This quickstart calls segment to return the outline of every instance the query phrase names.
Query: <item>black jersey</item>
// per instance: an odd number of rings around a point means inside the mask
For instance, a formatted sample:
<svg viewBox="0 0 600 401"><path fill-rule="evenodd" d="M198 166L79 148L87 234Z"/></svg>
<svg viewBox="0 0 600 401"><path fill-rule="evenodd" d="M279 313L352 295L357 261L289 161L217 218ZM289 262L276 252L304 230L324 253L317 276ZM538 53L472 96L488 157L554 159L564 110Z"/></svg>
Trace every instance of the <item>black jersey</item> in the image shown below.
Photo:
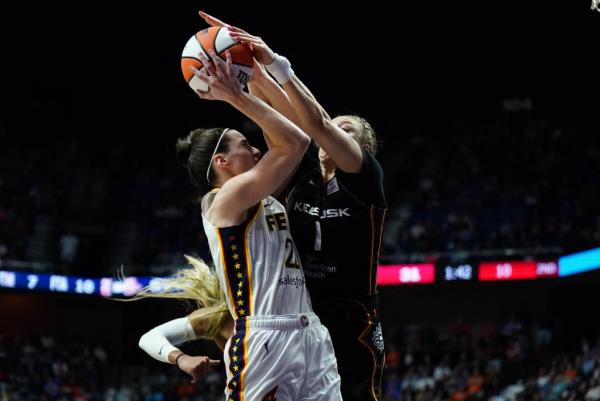
<svg viewBox="0 0 600 401"><path fill-rule="evenodd" d="M319 304L333 298L361 299L376 292L376 275L384 220L387 207L383 190L383 173L377 160L363 149L363 164L360 172L352 174L337 170L334 177L327 182L323 182L319 163L314 153L307 153L287 192L287 207L291 231L298 248L313 304Z"/></svg>
<svg viewBox="0 0 600 401"><path fill-rule="evenodd" d="M360 173L350 174L338 170L332 180L323 182L315 147L311 147L305 156L287 191L287 208L291 232L299 252L314 310L330 332L336 355L343 399L347 401L382 400L381 384L384 362L384 347L381 327L377 314L376 276L386 204L382 183L383 175L378 162L363 149L363 164Z"/></svg>

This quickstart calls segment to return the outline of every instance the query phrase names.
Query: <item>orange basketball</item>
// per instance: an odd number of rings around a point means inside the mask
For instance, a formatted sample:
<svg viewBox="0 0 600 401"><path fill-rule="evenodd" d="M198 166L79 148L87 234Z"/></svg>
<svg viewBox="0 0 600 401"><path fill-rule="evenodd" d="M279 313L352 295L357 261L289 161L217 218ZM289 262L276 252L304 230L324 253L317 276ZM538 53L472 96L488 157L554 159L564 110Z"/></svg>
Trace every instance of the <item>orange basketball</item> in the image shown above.
<svg viewBox="0 0 600 401"><path fill-rule="evenodd" d="M181 66L184 77L192 89L206 92L208 89L206 84L193 74L189 67L192 66L200 70L204 67L199 58L199 54L204 54L209 60L208 50L212 50L225 61L225 51L227 50L231 53L233 73L243 87L252 76L253 54L249 46L234 39L230 35L229 29L225 27L211 27L198 32L188 40L183 50L181 58Z"/></svg>

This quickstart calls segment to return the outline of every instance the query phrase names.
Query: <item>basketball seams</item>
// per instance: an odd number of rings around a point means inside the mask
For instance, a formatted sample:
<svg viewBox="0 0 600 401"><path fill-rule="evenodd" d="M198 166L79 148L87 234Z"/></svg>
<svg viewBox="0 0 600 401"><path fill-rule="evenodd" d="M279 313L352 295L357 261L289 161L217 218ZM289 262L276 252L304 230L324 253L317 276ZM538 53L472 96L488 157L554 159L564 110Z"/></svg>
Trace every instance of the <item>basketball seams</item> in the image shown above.
<svg viewBox="0 0 600 401"><path fill-rule="evenodd" d="M195 33L194 38L199 45L204 54L208 57L208 53L207 51L202 44L198 39L196 35L198 34L196 34ZM213 47L214 49L214 46Z"/></svg>
<svg viewBox="0 0 600 401"><path fill-rule="evenodd" d="M182 58L181 56L182 64L184 61L182 60L190 60L197 61L200 65L199 64L200 69L203 68L204 68L202 62L198 58L190 56L183 56ZM195 74L192 73L189 78L190 79L186 79L186 82L189 84L192 79L194 78ZM184 72L184 76L185 78L185 74Z"/></svg>
<svg viewBox="0 0 600 401"><path fill-rule="evenodd" d="M220 54L220 50L218 53L217 50L217 39L222 29L222 27L219 27L213 38L213 50L216 54Z"/></svg>
<svg viewBox="0 0 600 401"><path fill-rule="evenodd" d="M222 27L219 27L216 33L213 37L213 41L212 45L213 51L218 54L221 59L225 60L225 58L220 54L227 50L228 50L238 44L243 42L235 42L228 46L223 48L217 53L217 48L216 43L217 39ZM208 58L208 52L199 40L195 33L194 38L204 53ZM236 62L232 65L242 66L252 68L253 66L248 64Z"/></svg>
<svg viewBox="0 0 600 401"><path fill-rule="evenodd" d="M218 36L221 31L222 27L218 27L220 28L214 36L213 41L213 48L214 50L222 60L226 61L226 58L221 55L223 53L229 49L239 44L243 42L235 42L235 41L230 45L225 47L217 52L217 46L216 44ZM234 65L243 66L247 67L252 68L252 65L245 64L237 62L234 63Z"/></svg>
<svg viewBox="0 0 600 401"><path fill-rule="evenodd" d="M181 59L192 59L200 62L201 64L201 60L195 57L191 56L182 56Z"/></svg>
<svg viewBox="0 0 600 401"><path fill-rule="evenodd" d="M206 67L199 58L198 54L202 53L210 60L207 49L212 49L222 60L226 59L222 53L229 50L239 44L241 46L232 51L232 65L234 68L234 74L238 75L237 79L242 85L244 81L241 77L248 77L252 76L253 61L251 51L248 45L241 42L237 42L229 35L226 27L211 27L194 34L186 46L181 58L181 63L185 80L192 89L197 90L205 91L206 84L200 82L194 83L197 79L194 74L188 75L189 66L192 65L200 70ZM216 47L225 45L222 49ZM242 71L245 75L240 75ZM200 84L199 88L195 87ZM250 63L246 62L250 59Z"/></svg>
<svg viewBox="0 0 600 401"><path fill-rule="evenodd" d="M229 49L241 43L242 42L236 42L231 45L227 47L224 48L220 53L224 52ZM232 63L232 65L243 66L250 68L254 67L253 66L237 62L236 63ZM225 58L219 54L219 58L220 56L224 61L225 59Z"/></svg>

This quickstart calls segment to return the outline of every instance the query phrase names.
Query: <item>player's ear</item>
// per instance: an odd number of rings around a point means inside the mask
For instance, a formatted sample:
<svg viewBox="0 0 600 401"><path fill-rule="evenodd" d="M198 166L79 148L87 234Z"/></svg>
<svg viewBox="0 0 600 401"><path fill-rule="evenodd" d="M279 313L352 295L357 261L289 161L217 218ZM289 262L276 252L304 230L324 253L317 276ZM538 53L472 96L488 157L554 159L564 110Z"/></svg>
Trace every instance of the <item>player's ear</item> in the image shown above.
<svg viewBox="0 0 600 401"><path fill-rule="evenodd" d="M228 160L226 156L222 154L217 154L214 159L214 161L213 163L218 166L223 167L227 166L229 164Z"/></svg>

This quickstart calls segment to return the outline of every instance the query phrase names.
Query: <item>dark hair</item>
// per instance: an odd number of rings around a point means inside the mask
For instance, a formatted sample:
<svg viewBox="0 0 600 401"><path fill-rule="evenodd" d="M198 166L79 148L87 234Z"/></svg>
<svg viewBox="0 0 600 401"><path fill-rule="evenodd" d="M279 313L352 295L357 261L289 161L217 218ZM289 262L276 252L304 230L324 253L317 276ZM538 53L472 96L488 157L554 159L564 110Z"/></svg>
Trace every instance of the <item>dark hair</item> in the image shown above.
<svg viewBox="0 0 600 401"><path fill-rule="evenodd" d="M211 184L216 178L214 167L212 165L209 175L209 180L207 180L207 172L213 153L227 152L229 149L229 140L226 136L221 140L219 147L215 152L215 148L219 139L226 129L224 128L214 128L206 129L201 128L193 130L187 137L178 139L176 145L176 155L178 162L187 169L191 183L199 192L201 196L213 189Z"/></svg>
<svg viewBox="0 0 600 401"><path fill-rule="evenodd" d="M375 155L378 149L378 143L376 135L374 130L369 122L364 118L360 116L352 114L344 116L349 117L355 119L361 126L362 130L362 134L358 140L359 144L367 150L371 155Z"/></svg>

